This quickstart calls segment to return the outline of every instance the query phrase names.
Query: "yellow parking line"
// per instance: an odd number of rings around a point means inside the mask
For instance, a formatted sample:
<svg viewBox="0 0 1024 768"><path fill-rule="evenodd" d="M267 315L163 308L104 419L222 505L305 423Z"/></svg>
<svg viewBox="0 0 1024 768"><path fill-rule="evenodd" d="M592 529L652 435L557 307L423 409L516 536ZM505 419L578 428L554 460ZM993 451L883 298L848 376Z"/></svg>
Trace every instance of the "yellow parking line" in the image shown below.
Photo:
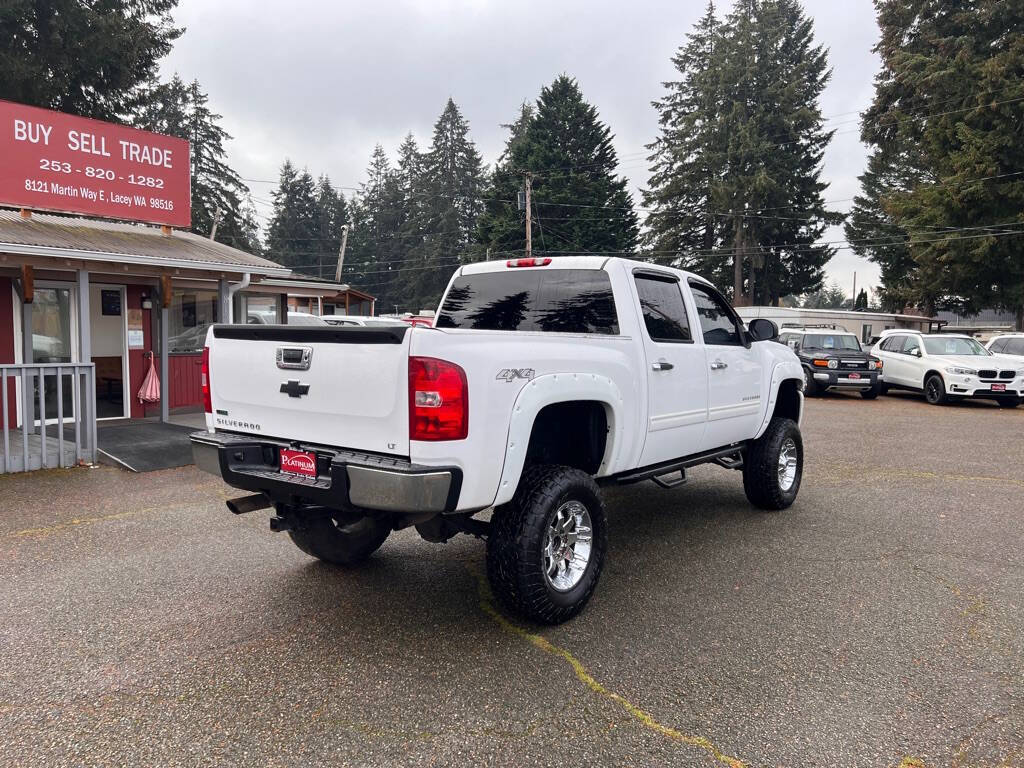
<svg viewBox="0 0 1024 768"><path fill-rule="evenodd" d="M158 506L146 509L125 511L108 515L84 518L75 518L69 521L46 526L23 529L6 535L11 538L17 538L33 536L43 537L80 526L109 521L145 513L159 509Z"/></svg>
<svg viewBox="0 0 1024 768"><path fill-rule="evenodd" d="M747 768L745 763L738 759L722 752L706 738L699 736L691 736L658 722L654 717L619 694L608 689L593 677L579 660L567 650L555 645L542 636L528 631L505 618L496 608L485 580L482 576L474 571L473 575L477 579L481 609L506 631L524 639L540 650L563 659L571 666L577 678L592 691L618 704L645 727L673 741L700 748L717 761L732 768Z"/></svg>

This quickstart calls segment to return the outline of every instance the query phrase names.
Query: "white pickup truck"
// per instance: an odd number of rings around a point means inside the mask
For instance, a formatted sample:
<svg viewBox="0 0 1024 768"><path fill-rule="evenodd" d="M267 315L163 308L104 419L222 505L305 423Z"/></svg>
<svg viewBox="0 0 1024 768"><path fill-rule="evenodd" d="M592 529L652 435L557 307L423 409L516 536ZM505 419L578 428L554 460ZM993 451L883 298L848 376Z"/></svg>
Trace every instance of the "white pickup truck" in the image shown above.
<svg viewBox="0 0 1024 768"><path fill-rule="evenodd" d="M191 435L196 463L235 487L255 493L227 503L237 513L273 506L272 529L287 531L300 549L327 562L350 565L378 549L392 530L414 526L427 541L444 542L460 531L487 538L487 571L494 592L508 607L538 622L557 623L583 608L596 586L606 551L606 521L600 486L652 480L666 488L682 483L687 468L707 462L742 471L745 493L754 506L775 511L793 504L802 478L803 450L799 427L803 406L803 370L792 350L774 341L778 331L772 321L757 319L747 329L721 294L705 280L688 272L619 258L569 257L524 259L463 265L451 280L432 327L339 327L216 325L209 330L203 368L207 429ZM489 521L473 517L493 508Z"/></svg>

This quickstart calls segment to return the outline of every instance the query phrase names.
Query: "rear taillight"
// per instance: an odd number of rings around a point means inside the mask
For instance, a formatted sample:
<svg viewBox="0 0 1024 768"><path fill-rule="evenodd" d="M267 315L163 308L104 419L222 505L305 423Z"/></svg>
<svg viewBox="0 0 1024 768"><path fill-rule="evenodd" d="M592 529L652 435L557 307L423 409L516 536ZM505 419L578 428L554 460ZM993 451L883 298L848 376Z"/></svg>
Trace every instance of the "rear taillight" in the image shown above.
<svg viewBox="0 0 1024 768"><path fill-rule="evenodd" d="M212 413L211 380L210 376L209 353L209 347L204 347L202 356L201 377L201 387L205 413Z"/></svg>
<svg viewBox="0 0 1024 768"><path fill-rule="evenodd" d="M553 260L550 258L519 258L521 259L507 260L506 266L510 268L519 267L540 267L549 265Z"/></svg>
<svg viewBox="0 0 1024 768"><path fill-rule="evenodd" d="M427 357L409 357L409 411L410 439L424 441L461 440L468 436L468 387L465 372L460 366L446 361Z"/></svg>

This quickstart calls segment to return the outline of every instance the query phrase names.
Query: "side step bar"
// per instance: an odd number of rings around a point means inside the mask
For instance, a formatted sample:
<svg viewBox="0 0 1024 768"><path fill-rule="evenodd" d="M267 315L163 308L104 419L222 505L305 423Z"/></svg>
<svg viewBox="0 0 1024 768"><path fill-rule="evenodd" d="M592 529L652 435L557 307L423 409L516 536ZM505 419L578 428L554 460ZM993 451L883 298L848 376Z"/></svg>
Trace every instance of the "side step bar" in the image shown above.
<svg viewBox="0 0 1024 768"><path fill-rule="evenodd" d="M603 484L630 484L654 479L662 488L677 487L685 482L685 468L713 462L727 468L738 469L743 466L743 453L745 446L740 443L705 452L608 477L598 481ZM682 476L679 480L658 482L660 478L681 471Z"/></svg>

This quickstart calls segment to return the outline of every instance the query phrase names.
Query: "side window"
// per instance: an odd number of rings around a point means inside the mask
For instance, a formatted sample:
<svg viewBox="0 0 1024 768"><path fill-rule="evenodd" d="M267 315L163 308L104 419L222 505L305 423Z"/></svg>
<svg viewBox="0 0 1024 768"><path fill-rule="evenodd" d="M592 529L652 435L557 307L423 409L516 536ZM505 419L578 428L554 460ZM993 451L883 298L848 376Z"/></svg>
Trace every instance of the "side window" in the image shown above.
<svg viewBox="0 0 1024 768"><path fill-rule="evenodd" d="M921 346L920 339L915 336L906 336L902 351L906 354L913 354L915 350L921 352Z"/></svg>
<svg viewBox="0 0 1024 768"><path fill-rule="evenodd" d="M890 352L901 352L903 343L906 337L901 335L894 335L887 338L883 343L881 347L882 350Z"/></svg>
<svg viewBox="0 0 1024 768"><path fill-rule="evenodd" d="M1009 339L1004 338L994 341L989 350L994 353L1002 353L1007 345L1009 340Z"/></svg>
<svg viewBox="0 0 1024 768"><path fill-rule="evenodd" d="M705 344L712 345L742 345L742 340L732 314L725 302L716 293L697 283L690 284L694 298Z"/></svg>
<svg viewBox="0 0 1024 768"><path fill-rule="evenodd" d="M644 321L648 334L652 341L661 342L692 342L692 337L679 283L671 278L665 279L643 274L634 276Z"/></svg>
<svg viewBox="0 0 1024 768"><path fill-rule="evenodd" d="M1015 338L1009 340L1005 350L1007 354L1018 355L1024 356L1024 338Z"/></svg>

